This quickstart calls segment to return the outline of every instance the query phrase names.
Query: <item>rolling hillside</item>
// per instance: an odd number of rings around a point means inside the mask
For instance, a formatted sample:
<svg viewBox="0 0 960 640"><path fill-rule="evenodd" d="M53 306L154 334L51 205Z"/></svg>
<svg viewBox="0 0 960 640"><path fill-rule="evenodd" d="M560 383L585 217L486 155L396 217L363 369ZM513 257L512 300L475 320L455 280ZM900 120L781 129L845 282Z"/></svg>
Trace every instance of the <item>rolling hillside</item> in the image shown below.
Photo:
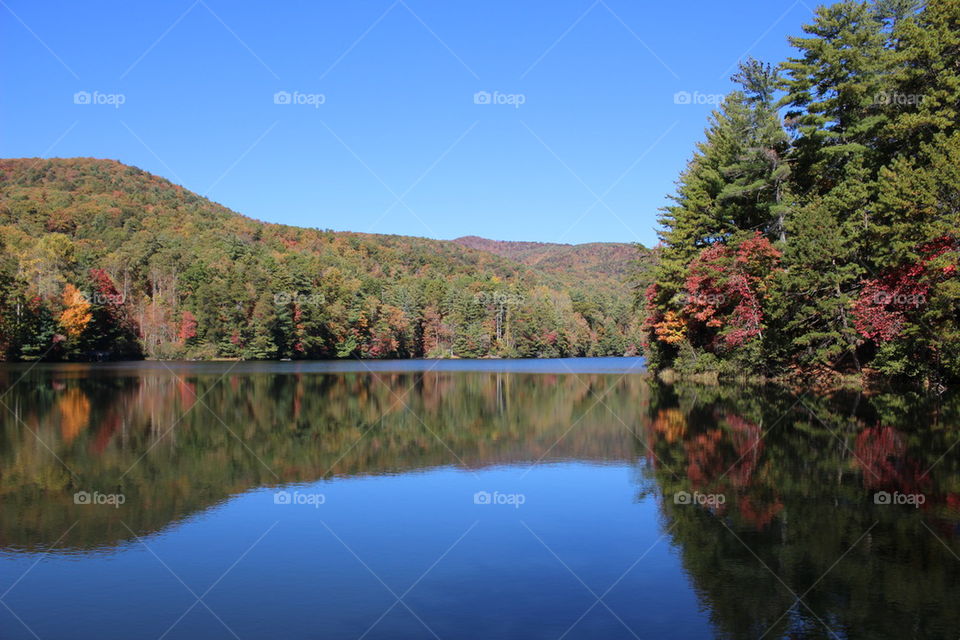
<svg viewBox="0 0 960 640"><path fill-rule="evenodd" d="M609 355L635 351L638 345L626 276L630 245L543 245L546 249L532 250L523 242L471 247L467 242L319 230L265 223L241 215L162 178L109 159L0 159L0 297L4 303L0 323L0 357L7 359L119 357L197 358L452 357Z"/></svg>

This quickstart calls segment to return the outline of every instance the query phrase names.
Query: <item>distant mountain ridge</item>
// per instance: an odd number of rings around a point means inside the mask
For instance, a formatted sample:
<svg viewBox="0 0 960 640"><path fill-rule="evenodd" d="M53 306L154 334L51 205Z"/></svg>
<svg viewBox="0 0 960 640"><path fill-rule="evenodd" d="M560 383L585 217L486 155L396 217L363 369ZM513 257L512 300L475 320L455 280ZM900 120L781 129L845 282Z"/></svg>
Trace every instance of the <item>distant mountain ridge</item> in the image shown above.
<svg viewBox="0 0 960 640"><path fill-rule="evenodd" d="M452 242L474 249L495 254L526 265L536 267L552 272L572 271L579 274L602 275L618 278L628 276L638 258L638 245L626 243L602 242L575 244L522 241L499 241L471 235L456 238Z"/></svg>

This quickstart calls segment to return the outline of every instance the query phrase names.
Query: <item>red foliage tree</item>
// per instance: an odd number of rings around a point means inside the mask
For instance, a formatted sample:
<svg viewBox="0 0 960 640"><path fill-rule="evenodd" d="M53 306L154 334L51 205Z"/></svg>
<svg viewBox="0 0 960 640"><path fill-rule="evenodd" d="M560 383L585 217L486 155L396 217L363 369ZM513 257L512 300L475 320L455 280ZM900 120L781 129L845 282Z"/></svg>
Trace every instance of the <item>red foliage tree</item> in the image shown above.
<svg viewBox="0 0 960 640"><path fill-rule="evenodd" d="M197 322L195 317L189 310L185 310L182 315L178 335L178 339L181 344L185 343L189 340L196 337L197 333Z"/></svg>
<svg viewBox="0 0 960 640"><path fill-rule="evenodd" d="M109 351L115 351L128 356L141 353L141 348L137 342L137 337L140 333L140 328L130 312L125 295L118 290L109 274L104 269L94 268L88 272L92 288L89 298L92 305L94 328L93 332L98 338L97 348Z"/></svg>
<svg viewBox="0 0 960 640"><path fill-rule="evenodd" d="M948 235L922 246L920 252L923 257L918 261L885 271L876 278L864 280L859 296L853 306L854 326L863 337L878 341L889 341L900 335L911 314L923 308L926 304L931 284L946 278L955 276L956 266L951 264L939 269L931 268L931 262L953 248L956 241Z"/></svg>
<svg viewBox="0 0 960 640"><path fill-rule="evenodd" d="M709 347L737 347L757 336L761 335L764 317L762 303L769 279L777 267L781 254L762 234L757 233L734 245L718 243L704 249L691 263L685 285L683 313L691 327L712 336Z"/></svg>

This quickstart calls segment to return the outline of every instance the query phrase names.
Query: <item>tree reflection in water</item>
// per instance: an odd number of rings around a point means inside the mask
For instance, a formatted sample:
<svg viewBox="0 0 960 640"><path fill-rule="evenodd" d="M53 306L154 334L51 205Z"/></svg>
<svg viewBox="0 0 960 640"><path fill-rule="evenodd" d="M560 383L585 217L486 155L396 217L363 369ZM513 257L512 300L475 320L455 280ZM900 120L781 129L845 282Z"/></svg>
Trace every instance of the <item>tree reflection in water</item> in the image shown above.
<svg viewBox="0 0 960 640"><path fill-rule="evenodd" d="M957 401L903 395L811 397L767 390L763 394L719 387L653 387L645 450L647 476L659 490L670 536L682 555L684 566L709 612L719 636L737 638L903 637L954 638L960 626L960 510L960 477L958 463L960 433ZM722 505L676 504L676 492L723 495Z"/></svg>

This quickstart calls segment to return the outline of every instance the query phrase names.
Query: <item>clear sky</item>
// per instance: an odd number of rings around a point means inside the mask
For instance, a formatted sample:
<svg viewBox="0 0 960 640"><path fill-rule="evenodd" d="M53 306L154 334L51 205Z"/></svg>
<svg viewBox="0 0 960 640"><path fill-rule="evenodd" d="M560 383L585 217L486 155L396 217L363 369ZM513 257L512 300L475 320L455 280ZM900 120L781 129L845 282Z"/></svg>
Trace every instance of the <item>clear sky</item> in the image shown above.
<svg viewBox="0 0 960 640"><path fill-rule="evenodd" d="M786 39L811 19L813 2L786 0L675 1L587 0L378 0L243 2L200 0L62 2L0 0L0 154L4 157L92 157L116 159L160 175L249 216L268 221L323 228L450 238L473 234L502 240L655 242L656 214L702 133L713 95L730 91L729 78L738 60L747 54L776 63L791 53ZM677 104L676 92L688 92L690 104Z"/></svg>

